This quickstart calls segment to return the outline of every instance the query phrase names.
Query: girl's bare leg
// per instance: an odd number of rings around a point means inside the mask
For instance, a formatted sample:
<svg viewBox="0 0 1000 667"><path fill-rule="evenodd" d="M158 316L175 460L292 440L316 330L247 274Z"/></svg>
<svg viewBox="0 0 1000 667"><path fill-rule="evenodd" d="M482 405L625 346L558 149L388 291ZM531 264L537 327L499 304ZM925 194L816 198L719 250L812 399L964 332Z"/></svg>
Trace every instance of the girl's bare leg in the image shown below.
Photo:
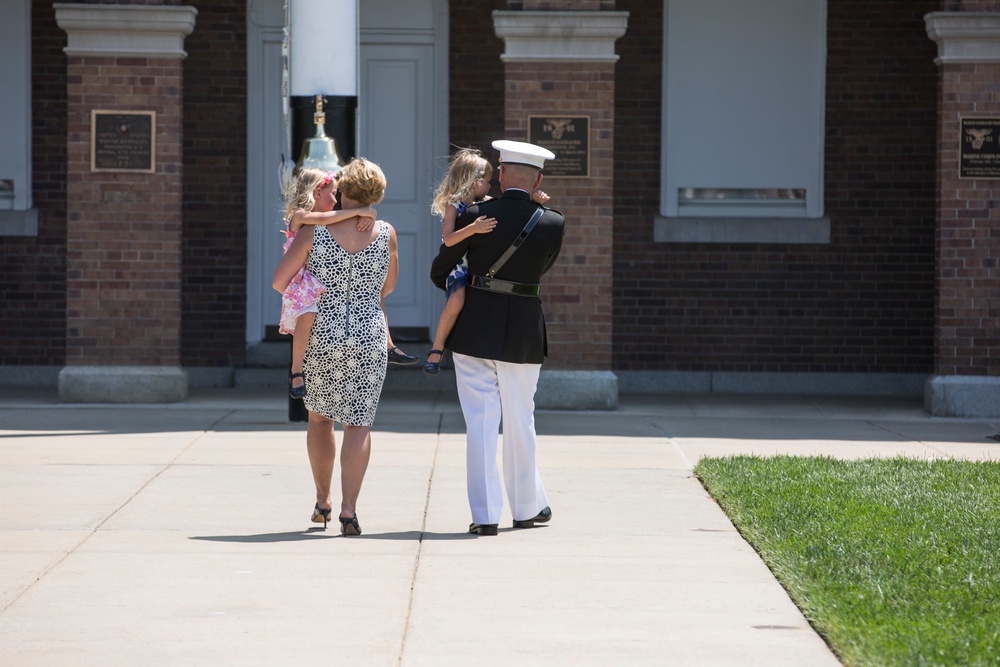
<svg viewBox="0 0 1000 667"><path fill-rule="evenodd" d="M292 343L292 353L291 374L300 373L303 371L303 362L311 332L315 319L315 313L304 313L297 318ZM299 377L292 380L292 387L302 387L304 383L303 378Z"/></svg>
<svg viewBox="0 0 1000 667"><path fill-rule="evenodd" d="M449 296L445 306L441 313L432 349L437 350L444 350L445 342L453 327L464 305L465 288L459 288L452 292ZM442 355L435 352L428 355L427 362L438 363L442 360ZM436 360L431 358L436 356Z"/></svg>
<svg viewBox="0 0 1000 667"><path fill-rule="evenodd" d="M332 507L330 492L336 451L334 425L333 421L315 413L309 411L307 430L307 451L316 489L316 502L319 508L328 509Z"/></svg>
<svg viewBox="0 0 1000 667"><path fill-rule="evenodd" d="M356 507L362 484L369 463L371 442L369 426L356 426L344 425L343 443L341 453L341 474L342 500L340 517L350 518L356 516Z"/></svg>

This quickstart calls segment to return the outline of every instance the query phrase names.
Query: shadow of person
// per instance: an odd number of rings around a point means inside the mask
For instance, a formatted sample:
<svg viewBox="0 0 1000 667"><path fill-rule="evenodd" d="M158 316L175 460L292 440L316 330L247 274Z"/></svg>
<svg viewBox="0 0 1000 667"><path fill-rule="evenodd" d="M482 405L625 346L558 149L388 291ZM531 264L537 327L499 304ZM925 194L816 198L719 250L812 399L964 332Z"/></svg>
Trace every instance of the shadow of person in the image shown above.
<svg viewBox="0 0 1000 667"><path fill-rule="evenodd" d="M250 544L257 543L275 543L334 538L343 536L337 531L326 531L318 527L300 531L239 535L193 536L188 539L201 541ZM414 541L433 540L454 540L475 539L477 536L466 533L435 533L420 531L404 531L402 532L376 533L363 533L359 536L349 536L353 539L395 540L400 541L410 540Z"/></svg>

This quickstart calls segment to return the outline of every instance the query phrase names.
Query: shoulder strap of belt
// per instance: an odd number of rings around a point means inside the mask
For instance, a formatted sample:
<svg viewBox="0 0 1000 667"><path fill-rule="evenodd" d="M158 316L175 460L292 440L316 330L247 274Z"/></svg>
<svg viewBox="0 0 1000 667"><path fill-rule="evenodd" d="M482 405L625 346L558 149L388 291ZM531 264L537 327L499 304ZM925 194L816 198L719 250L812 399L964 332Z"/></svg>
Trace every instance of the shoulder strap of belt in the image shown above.
<svg viewBox="0 0 1000 667"><path fill-rule="evenodd" d="M537 224L545 209L539 206L530 219L524 228L509 247L485 274L486 278L493 278L500 269L509 259L523 242Z"/></svg>

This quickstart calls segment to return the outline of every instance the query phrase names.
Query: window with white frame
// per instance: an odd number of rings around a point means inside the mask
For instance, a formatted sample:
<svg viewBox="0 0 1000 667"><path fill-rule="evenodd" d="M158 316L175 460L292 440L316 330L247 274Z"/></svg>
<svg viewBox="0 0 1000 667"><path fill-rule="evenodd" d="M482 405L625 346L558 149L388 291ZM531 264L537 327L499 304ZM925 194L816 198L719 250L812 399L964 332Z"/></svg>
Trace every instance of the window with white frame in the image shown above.
<svg viewBox="0 0 1000 667"><path fill-rule="evenodd" d="M743 226L740 236L747 235L747 225L778 230L822 219L826 26L826 0L665 0L664 17L661 209L662 222L692 221L701 229L714 220ZM816 242L806 240L796 241L793 233L788 242Z"/></svg>
<svg viewBox="0 0 1000 667"><path fill-rule="evenodd" d="M5 5L4 20L0 22L0 89L5 92L0 97L0 127L5 128L0 134L0 235L34 235L37 231L37 220L32 207L31 164L31 105L30 0L13 0Z"/></svg>

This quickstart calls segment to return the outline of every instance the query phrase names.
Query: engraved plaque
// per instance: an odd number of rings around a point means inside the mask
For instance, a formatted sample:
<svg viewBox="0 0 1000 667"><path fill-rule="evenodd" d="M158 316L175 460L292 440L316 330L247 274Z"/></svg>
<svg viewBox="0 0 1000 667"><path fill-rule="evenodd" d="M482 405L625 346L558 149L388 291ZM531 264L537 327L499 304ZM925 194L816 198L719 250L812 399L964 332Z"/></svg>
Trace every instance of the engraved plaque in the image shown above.
<svg viewBox="0 0 1000 667"><path fill-rule="evenodd" d="M557 177L577 177L588 178L590 157L589 130L590 116L570 116L548 115L546 116L529 116L529 142L551 150L556 155L555 160L546 161L543 172L546 178Z"/></svg>
<svg viewBox="0 0 1000 667"><path fill-rule="evenodd" d="M1000 118L970 118L960 118L959 175L960 179L1000 179Z"/></svg>
<svg viewBox="0 0 1000 667"><path fill-rule="evenodd" d="M155 111L118 111L92 110L91 127L91 172L130 172L153 173L155 169Z"/></svg>

